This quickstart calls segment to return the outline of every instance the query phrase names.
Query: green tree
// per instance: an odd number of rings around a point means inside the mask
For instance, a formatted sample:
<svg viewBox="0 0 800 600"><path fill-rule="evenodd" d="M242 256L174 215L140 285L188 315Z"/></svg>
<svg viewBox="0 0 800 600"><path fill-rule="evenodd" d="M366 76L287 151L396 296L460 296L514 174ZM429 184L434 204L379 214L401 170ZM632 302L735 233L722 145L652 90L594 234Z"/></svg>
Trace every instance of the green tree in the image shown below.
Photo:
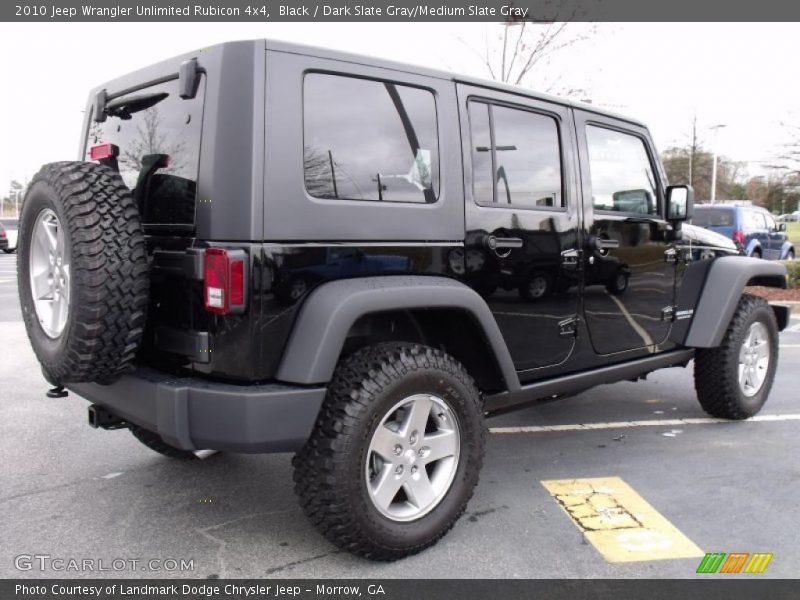
<svg viewBox="0 0 800 600"><path fill-rule="evenodd" d="M798 209L798 201L800 201L800 174L787 171L783 169L773 169L767 175L753 177L748 180L746 186L747 198L755 204L766 208L775 214L785 214Z"/></svg>
<svg viewBox="0 0 800 600"><path fill-rule="evenodd" d="M713 163L713 154L698 144L680 147L670 147L663 152L661 158L669 182L673 184L687 183L694 187L696 201L708 201L710 197ZM734 161L723 156L717 156L717 176L716 199L721 200L742 200L747 198L744 179L744 162Z"/></svg>

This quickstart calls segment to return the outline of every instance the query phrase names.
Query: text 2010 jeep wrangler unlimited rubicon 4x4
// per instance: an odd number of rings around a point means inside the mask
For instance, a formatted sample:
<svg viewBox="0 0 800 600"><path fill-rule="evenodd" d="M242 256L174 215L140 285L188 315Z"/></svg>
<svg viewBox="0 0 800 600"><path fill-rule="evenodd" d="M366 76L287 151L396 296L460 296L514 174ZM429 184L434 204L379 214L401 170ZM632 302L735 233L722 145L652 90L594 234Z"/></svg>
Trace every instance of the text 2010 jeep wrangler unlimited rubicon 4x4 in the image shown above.
<svg viewBox="0 0 800 600"><path fill-rule="evenodd" d="M129 429L143 444L170 457L191 458L202 449L255 453L294 451L295 486L305 513L330 540L346 550L377 559L396 559L436 543L462 514L477 482L485 443L484 417L540 399L572 394L596 385L641 377L655 369L693 363L696 391L703 408L714 416L741 420L758 412L770 392L778 357L778 332L787 325L788 310L743 293L746 284L786 287L783 266L740 256L731 242L683 223L692 213L692 189L667 185L647 128L633 120L525 90L392 63L280 43L253 41L223 44L160 63L102 85L88 99L80 161L46 164L31 183L24 204L20 228L19 289L27 332L54 396L66 388L89 400L91 425Z"/></svg>

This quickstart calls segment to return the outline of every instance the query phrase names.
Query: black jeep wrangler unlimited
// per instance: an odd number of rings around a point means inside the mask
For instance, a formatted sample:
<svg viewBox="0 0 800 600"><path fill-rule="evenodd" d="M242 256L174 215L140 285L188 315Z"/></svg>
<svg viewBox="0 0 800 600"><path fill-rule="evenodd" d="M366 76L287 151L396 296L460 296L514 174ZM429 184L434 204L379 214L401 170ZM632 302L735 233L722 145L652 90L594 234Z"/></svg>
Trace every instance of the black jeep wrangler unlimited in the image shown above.
<svg viewBox="0 0 800 600"><path fill-rule="evenodd" d="M104 84L89 95L79 161L44 165L27 190L20 227L19 291L27 330L53 396L66 388L90 401L89 420L94 427L125 428L157 453L188 459L207 449L237 452L295 452L295 487L305 513L331 541L350 552L377 559L394 559L425 549L445 534L463 512L477 481L485 448L485 417L541 399L573 394L599 384L639 378L656 369L694 364L695 387L704 410L717 417L742 420L758 412L770 392L778 357L778 332L788 324L788 309L742 293L747 284L786 287L782 265L739 256L733 244L684 223L692 215L692 189L668 185L647 128L634 120L525 90L429 70L282 43L250 41L224 44L177 57Z"/></svg>

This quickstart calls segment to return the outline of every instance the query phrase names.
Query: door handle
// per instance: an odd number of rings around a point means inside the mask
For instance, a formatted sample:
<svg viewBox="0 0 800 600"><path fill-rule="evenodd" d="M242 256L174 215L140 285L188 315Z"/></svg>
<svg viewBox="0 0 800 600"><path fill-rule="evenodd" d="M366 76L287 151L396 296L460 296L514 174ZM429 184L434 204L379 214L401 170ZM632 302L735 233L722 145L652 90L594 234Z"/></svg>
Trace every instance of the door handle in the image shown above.
<svg viewBox="0 0 800 600"><path fill-rule="evenodd" d="M610 239L606 238L602 238L598 236L594 236L592 241L595 249L599 251L606 251L610 249L614 249L619 248L620 244L618 240Z"/></svg>
<svg viewBox="0 0 800 600"><path fill-rule="evenodd" d="M501 249L508 249L521 248L523 245L523 239L514 237L497 237L493 235L488 235L484 241L486 247L492 250Z"/></svg>

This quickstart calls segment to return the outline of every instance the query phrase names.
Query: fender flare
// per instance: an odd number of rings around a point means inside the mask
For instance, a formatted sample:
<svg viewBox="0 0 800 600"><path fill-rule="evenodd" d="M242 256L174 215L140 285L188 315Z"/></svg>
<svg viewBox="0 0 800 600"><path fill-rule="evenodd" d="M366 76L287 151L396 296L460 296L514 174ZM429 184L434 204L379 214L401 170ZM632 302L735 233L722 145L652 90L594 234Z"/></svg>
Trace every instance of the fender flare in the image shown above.
<svg viewBox="0 0 800 600"><path fill-rule="evenodd" d="M782 264L749 257L729 256L715 259L709 266L705 279L684 344L689 347L706 348L719 346L735 311L746 285L751 284L771 287L786 288L786 268Z"/></svg>
<svg viewBox="0 0 800 600"><path fill-rule="evenodd" d="M745 248L745 252L748 257L752 257L753 253L757 250L763 255L763 249L761 244L758 239L753 238L750 242Z"/></svg>
<svg viewBox="0 0 800 600"><path fill-rule="evenodd" d="M364 315L396 310L443 308L451 308L469 314L481 329L496 360L507 389L511 391L519 389L520 385L509 351L496 322L486 302L478 293L459 281L438 276L378 276L369 278L337 280L322 284L313 290L300 308L276 375L279 381L310 385L330 382L348 333L355 322Z"/></svg>

